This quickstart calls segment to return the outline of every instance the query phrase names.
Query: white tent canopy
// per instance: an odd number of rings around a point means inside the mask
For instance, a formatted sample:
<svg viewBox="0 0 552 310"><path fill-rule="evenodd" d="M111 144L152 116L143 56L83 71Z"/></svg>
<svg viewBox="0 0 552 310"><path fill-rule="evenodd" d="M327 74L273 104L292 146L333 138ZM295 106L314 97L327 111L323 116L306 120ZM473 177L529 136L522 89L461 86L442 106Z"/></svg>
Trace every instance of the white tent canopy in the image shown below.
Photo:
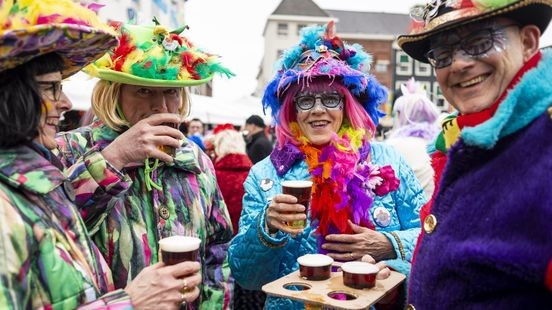
<svg viewBox="0 0 552 310"><path fill-rule="evenodd" d="M205 123L217 124L222 123L230 123L236 125L243 125L248 117L254 114L261 116L267 124L270 123L270 111L268 110L266 115L264 115L260 98L249 96L242 97L232 101L228 101L221 98L216 98L193 94L191 96L191 109L189 118L199 118ZM78 73L64 82L64 91L72 102L74 110L86 111L90 108L91 96L93 88L97 81L95 78L91 78L87 75L83 73Z"/></svg>

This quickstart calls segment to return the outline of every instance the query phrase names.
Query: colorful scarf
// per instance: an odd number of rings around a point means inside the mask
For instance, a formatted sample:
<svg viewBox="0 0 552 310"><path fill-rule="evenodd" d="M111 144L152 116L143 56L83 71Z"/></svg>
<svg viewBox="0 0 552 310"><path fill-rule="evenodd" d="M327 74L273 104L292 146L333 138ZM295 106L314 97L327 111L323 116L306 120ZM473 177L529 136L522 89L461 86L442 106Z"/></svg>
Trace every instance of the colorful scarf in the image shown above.
<svg viewBox="0 0 552 310"><path fill-rule="evenodd" d="M300 143L299 148L305 155L305 160L309 168L313 183L311 204L310 209L313 227L318 226L317 231L319 235L319 248L326 235L338 233L343 234L349 234L354 233L348 224L349 218L354 224L374 229L374 225L370 220L370 210L373 204L375 195L382 196L397 189L400 181L396 177L391 166L380 167L371 164L369 156L363 161L360 156L360 147L366 147L368 154L370 145L366 138L365 129L353 129L348 122L344 122L339 132L333 135L330 142L322 147L311 145L306 137L302 135L297 123L291 123L291 129Z"/></svg>

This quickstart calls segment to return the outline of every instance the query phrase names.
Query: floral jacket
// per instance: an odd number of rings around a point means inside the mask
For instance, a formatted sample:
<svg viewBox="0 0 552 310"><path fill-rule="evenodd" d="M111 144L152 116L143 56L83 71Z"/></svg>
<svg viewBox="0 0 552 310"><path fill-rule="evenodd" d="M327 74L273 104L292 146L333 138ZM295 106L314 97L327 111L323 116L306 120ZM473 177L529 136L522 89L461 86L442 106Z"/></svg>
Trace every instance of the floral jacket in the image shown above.
<svg viewBox="0 0 552 310"><path fill-rule="evenodd" d="M297 270L299 267L296 261L299 256L318 251L315 230L309 223L303 233L293 237L280 231L275 236L268 233L265 226L265 211L271 198L281 192L281 182L285 180L302 180L310 178L308 167L303 158L303 154L295 147L274 150L270 157L263 160L254 166L244 184L246 193L243 200L243 208L238 234L233 240L229 250L230 264L233 274L240 285L247 289L259 290L263 285ZM410 268L410 262L415 242L420 230L419 210L426 201L425 194L414 174L402 156L390 146L375 142L371 144L369 153L373 163L380 166L391 165L400 181L399 189L382 197L377 196L370 211L377 231L382 232L393 245L397 258L386 261L388 265L408 275ZM303 305L286 299L269 297L265 306L268 309L302 309ZM360 155L361 161L367 160L368 153Z"/></svg>
<svg viewBox="0 0 552 310"><path fill-rule="evenodd" d="M127 294L121 289L102 296L113 289L110 271L101 255L88 236L85 226L73 203L74 193L71 185L59 169L35 150L27 146L0 149L0 309L74 309L85 304L88 309L107 307L114 309L132 308Z"/></svg>
<svg viewBox="0 0 552 310"><path fill-rule="evenodd" d="M170 166L161 163L151 174L152 180L161 186L161 190L147 191L145 169L143 165L128 166L118 171L105 160L100 151L115 139L119 134L97 120L91 126L64 133L58 137L60 155L68 170L68 174L75 187L77 205L97 245L112 269L116 287L123 287L145 267L158 262L158 239L172 235L195 235L201 239L200 256L203 281L200 298L196 301L201 309L218 309L229 306L232 299L233 282L226 261L228 245L233 233L229 215L217 184L211 160L196 145L185 140L177 152L174 164Z"/></svg>

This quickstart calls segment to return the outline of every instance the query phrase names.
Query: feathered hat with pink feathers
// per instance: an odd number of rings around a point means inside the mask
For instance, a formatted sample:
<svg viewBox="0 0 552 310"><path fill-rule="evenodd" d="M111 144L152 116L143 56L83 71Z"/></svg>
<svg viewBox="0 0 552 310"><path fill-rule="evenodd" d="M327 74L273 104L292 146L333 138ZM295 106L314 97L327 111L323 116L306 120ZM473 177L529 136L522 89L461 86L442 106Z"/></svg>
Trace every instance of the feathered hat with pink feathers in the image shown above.
<svg viewBox="0 0 552 310"><path fill-rule="evenodd" d="M378 110L378 106L387 100L387 90L373 76L368 73L372 59L370 55L364 51L360 44L347 45L335 33L335 25L332 20L325 26L318 26L306 27L302 29L300 42L286 51L276 65L279 69L266 88L263 98L263 105L265 109L270 108L274 119L278 121L278 114L286 91L294 84L301 84L305 86L315 78L323 77L333 81L338 81L348 88L368 113L376 125L383 113Z"/></svg>

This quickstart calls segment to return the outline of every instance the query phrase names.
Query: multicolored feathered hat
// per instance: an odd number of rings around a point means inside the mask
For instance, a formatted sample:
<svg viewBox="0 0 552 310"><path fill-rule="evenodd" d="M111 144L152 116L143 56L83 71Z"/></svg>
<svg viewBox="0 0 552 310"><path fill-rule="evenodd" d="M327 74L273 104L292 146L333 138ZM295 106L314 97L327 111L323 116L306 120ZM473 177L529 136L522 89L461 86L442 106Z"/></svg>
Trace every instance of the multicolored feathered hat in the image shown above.
<svg viewBox="0 0 552 310"><path fill-rule="evenodd" d="M387 100L387 91L373 76L368 73L372 59L370 55L363 51L362 46L358 44L348 45L335 35L335 26L333 20L325 26L316 26L303 28L301 32L302 37L300 43L287 50L277 64L280 69L266 88L263 98L263 107L271 109L273 118L278 121L278 113L286 90L294 83L301 83L306 86L313 78L324 77L337 80L347 87L363 106L376 125L383 114L376 108Z"/></svg>
<svg viewBox="0 0 552 310"><path fill-rule="evenodd" d="M411 11L411 15L416 21L414 29L407 35L398 36L398 44L406 53L416 60L427 63L428 61L425 55L430 49L430 37L438 33L448 30L457 26L471 23L494 17L507 17L515 20L522 25L533 24L539 27L542 34L548 25L552 16L552 0L432 0L424 6L415 6Z"/></svg>
<svg viewBox="0 0 552 310"><path fill-rule="evenodd" d="M55 52L63 58L65 63L65 68L62 73L64 78L72 75L91 62L102 56L105 52L116 44L115 32L107 25L101 22L95 12L101 6L92 4L87 7L77 4L70 0L0 0L0 71L10 69L27 62L34 58L48 53Z"/></svg>
<svg viewBox="0 0 552 310"><path fill-rule="evenodd" d="M218 56L207 53L196 47L187 39L179 34L188 27L184 27L171 31L162 26L154 18L155 25L150 26L115 23L113 25L119 33L119 45L92 64L85 68L86 72L93 76L109 81L142 86L152 86L179 87L197 85L205 83L212 79L215 73L219 73L231 78L234 74L220 64Z"/></svg>

